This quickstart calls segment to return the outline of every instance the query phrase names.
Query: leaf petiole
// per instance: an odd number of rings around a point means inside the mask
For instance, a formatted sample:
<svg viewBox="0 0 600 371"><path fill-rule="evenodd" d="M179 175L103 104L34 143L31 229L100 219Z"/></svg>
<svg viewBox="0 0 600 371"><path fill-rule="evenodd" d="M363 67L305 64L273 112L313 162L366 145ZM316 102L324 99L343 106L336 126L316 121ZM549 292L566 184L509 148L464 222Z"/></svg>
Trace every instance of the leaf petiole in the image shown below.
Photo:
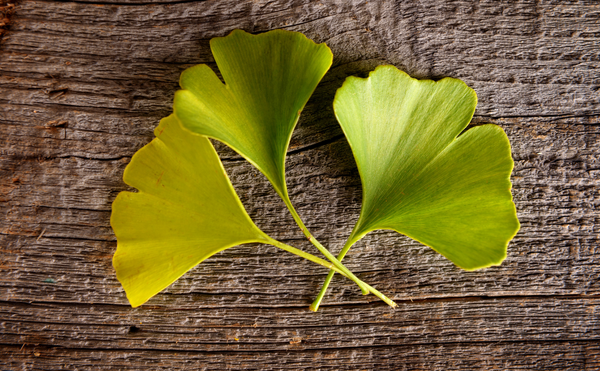
<svg viewBox="0 0 600 371"><path fill-rule="evenodd" d="M316 263L339 273L355 282L360 286L364 286L368 290L367 295L370 291L372 293L393 308L397 307L396 303L374 288L357 278L350 272L352 278L341 269L337 267L332 263L291 246L271 238L268 237L268 243L281 249L299 256L312 262ZM316 311L311 304L310 310ZM345 270L349 272L346 268Z"/></svg>
<svg viewBox="0 0 600 371"><path fill-rule="evenodd" d="M310 310L317 311L327 291L329 285L335 273L333 270L331 270L325 280L320 291L317 296L313 302L310 306ZM341 261L354 243L355 242L349 239L344 246L338 255L337 260Z"/></svg>
<svg viewBox="0 0 600 371"><path fill-rule="evenodd" d="M340 261L320 243L310 232L306 227L297 213L286 192L282 197L288 209L303 233L312 244L330 261L340 270L346 273L346 276L355 282L360 288L363 295L367 295L371 291L364 282L359 279L349 270L339 262Z"/></svg>
<svg viewBox="0 0 600 371"><path fill-rule="evenodd" d="M274 239L269 239L267 243L268 243L283 250L291 253L315 263L323 266L343 275L348 278L347 274L337 267L332 263L308 253L294 247L281 242Z"/></svg>
<svg viewBox="0 0 600 371"><path fill-rule="evenodd" d="M363 295L366 295L372 293L393 308L398 307L396 303L374 288L359 279L350 271L313 236L304 224L299 216L290 200L286 189L285 192L281 197L286 205L292 216L306 237L337 269L333 271L344 272L344 276L355 282L360 288ZM315 309L312 305L308 308L313 311L318 310L318 304ZM346 253L350 246L349 245L344 254ZM330 273L332 277L334 273ZM325 292L321 295L321 299ZM328 274L329 281L331 280Z"/></svg>

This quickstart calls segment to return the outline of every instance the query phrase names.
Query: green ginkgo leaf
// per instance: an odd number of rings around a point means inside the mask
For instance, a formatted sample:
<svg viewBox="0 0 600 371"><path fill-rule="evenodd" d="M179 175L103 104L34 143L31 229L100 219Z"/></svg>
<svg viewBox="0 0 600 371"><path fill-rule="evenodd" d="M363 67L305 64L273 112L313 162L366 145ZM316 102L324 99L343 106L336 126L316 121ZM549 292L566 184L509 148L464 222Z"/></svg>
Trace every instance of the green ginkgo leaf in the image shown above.
<svg viewBox="0 0 600 371"><path fill-rule="evenodd" d="M472 128L459 136L471 120L477 101L476 93L460 80L448 78L437 81L414 79L392 66L380 66L365 79L350 76L338 91L334 101L335 114L349 142L357 164L363 187L363 198L360 216L338 259L342 258L351 246L369 232L381 229L394 230L429 246L463 269L472 270L500 264L506 257L507 244L520 228L511 194L510 176L513 166L508 138L500 127L493 125L483 125ZM322 291L312 308L316 309L332 274L330 274Z"/></svg>
<svg viewBox="0 0 600 371"><path fill-rule="evenodd" d="M379 292L358 279L344 268L339 270L333 264L273 239L260 230L250 219L233 188L212 145L206 137L190 133L184 130L176 116L172 115L162 120L155 131L156 138L136 153L125 170L124 180L128 185L137 188L139 192L121 192L114 201L111 223L117 239L117 250L113 258L113 266L132 306L139 306L172 283L190 269L214 254L236 245L247 243L261 243L270 244L343 274L389 302L393 303Z"/></svg>
<svg viewBox="0 0 600 371"><path fill-rule="evenodd" d="M212 39L210 43L215 60L225 83L220 80L212 69L206 65L198 65L184 71L180 79L181 90L175 94L174 110L186 128L193 132L214 138L227 144L254 165L266 176L283 199L288 200L285 178L285 158L292 132L306 103L319 82L331 65L333 56L326 44L316 44L301 33L282 30L276 30L257 35L252 35L240 30L236 30L227 36Z"/></svg>

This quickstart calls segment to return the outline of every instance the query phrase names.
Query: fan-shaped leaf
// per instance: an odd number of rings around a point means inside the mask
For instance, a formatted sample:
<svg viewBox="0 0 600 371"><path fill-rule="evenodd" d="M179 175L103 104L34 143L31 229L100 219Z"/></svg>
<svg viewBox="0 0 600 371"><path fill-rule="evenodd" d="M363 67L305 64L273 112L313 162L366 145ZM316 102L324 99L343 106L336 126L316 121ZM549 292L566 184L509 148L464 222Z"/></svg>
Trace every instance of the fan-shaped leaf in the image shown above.
<svg viewBox="0 0 600 371"><path fill-rule="evenodd" d="M477 100L475 92L460 80L448 78L436 82L429 80L416 80L392 66L380 66L366 79L350 77L338 91L334 103L335 113L350 144L358 166L363 186L363 204L360 217L349 239L354 242L370 231L378 229L396 230L431 247L464 269L472 270L498 264L505 258L507 243L518 232L519 224L511 194L510 174L513 167L509 141L502 129L494 125L485 125L472 128L457 138L468 124L474 112Z"/></svg>
<svg viewBox="0 0 600 371"><path fill-rule="evenodd" d="M256 227L245 211L230 183L214 149L207 138L185 132L175 115L164 118L155 130L156 138L134 155L124 174L124 179L127 184L138 189L139 193L121 192L114 202L111 223L118 240L117 250L112 260L118 276L133 307L138 306L165 288L190 269L213 254L238 244L255 242L270 243L271 239Z"/></svg>
<svg viewBox="0 0 600 371"><path fill-rule="evenodd" d="M199 65L184 71L179 82L183 90L176 92L174 110L184 126L193 132L217 139L227 144L253 164L267 177L284 200L288 199L285 181L285 158L291 135L301 112L313 91L332 63L332 53L325 44L316 44L300 33L281 30L276 30L257 35L252 35L240 30L235 30L229 36L212 39L210 43L216 62L225 82L221 82L211 68L205 65Z"/></svg>
<svg viewBox="0 0 600 371"><path fill-rule="evenodd" d="M359 170L363 188L363 198L360 216L338 259L342 258L352 245L370 231L381 229L395 230L429 246L449 259L462 269L471 270L499 264L505 259L507 244L520 228L511 194L510 174L513 168L509 141L502 129L494 125L485 125L472 128L459 136L471 120L477 101L476 93L460 80L448 78L435 82L430 80L416 80L392 66L380 66L365 79L350 76L338 91L334 101L335 114L349 142ZM311 307L316 310L332 277L330 273L321 292Z"/></svg>

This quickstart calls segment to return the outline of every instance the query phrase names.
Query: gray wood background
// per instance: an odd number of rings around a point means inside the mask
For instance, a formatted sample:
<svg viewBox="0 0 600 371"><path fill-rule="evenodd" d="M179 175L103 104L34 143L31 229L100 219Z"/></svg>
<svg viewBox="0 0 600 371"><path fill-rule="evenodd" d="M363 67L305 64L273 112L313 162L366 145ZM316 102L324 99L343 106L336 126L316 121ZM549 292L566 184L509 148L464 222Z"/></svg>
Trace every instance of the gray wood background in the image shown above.
<svg viewBox="0 0 600 371"><path fill-rule="evenodd" d="M600 151L600 4L596 1L484 1L466 0L374 1L246 0L242 1L142 0L62 1L24 0L1 10L0 31L8 29L0 43L0 370L171 370L176 369L315 370L600 370ZM270 246L239 246L212 257L141 308L130 308L110 262L117 244L109 224L111 201L124 189L122 174L133 153L151 140L159 118L169 115L180 72L199 62L215 67L207 42L238 28L255 33L280 28L303 32L317 42L326 42L335 54L334 64L307 105L295 134L286 166L292 199L314 235L337 252L358 216L361 194L360 181L347 144L331 112L332 97L347 75L365 75L378 64L393 64L416 77L440 78L447 76L463 79L478 92L479 103L473 123L496 123L504 129L512 142L514 159L513 192L522 229L511 244L504 265L476 272L464 272L431 250L396 233L374 232L353 248L345 261L350 270L400 303L395 312L372 296L363 297L354 284L337 276L320 312L307 311L327 271ZM247 210L265 233L314 253L263 176L232 152L218 145L218 150Z"/></svg>

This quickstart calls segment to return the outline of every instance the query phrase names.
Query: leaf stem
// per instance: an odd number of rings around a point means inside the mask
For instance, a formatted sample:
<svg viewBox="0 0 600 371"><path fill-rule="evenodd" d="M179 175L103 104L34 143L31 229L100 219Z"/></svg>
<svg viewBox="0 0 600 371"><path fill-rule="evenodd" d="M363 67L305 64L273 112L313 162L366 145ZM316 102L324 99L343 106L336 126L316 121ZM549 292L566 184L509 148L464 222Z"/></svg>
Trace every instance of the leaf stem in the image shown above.
<svg viewBox="0 0 600 371"><path fill-rule="evenodd" d="M375 295L393 308L397 308L397 304L374 288L355 277L353 278L346 274L343 270L338 268L332 263L305 252L289 245L283 243L272 238L267 236L268 240L268 243L281 249L299 256L313 262L321 265L334 271L339 273L357 283L365 286L367 290ZM310 309L314 311L312 307L311 305Z"/></svg>
<svg viewBox="0 0 600 371"><path fill-rule="evenodd" d="M281 249L301 257L310 261L316 263L332 270L336 272L341 274L346 277L349 278L342 270L338 268L332 263L326 260L317 257L309 253L303 251L294 247L268 237L268 243Z"/></svg>
<svg viewBox="0 0 600 371"><path fill-rule="evenodd" d="M331 270L325 280L321 289L319 293L313 302L310 306L310 310L317 311L325 295L329 285L335 273L333 270ZM342 260L354 242L352 239L348 239L341 251L338 255L337 259L340 261ZM395 302L392 308L396 306Z"/></svg>
<svg viewBox="0 0 600 371"><path fill-rule="evenodd" d="M342 265L340 261L332 254L311 234L302 221L291 202L287 194L285 194L285 197L282 197L285 203L293 217L296 222L301 229L304 234L311 243L330 261L340 270L344 272L347 276L349 278L355 282L359 286L361 290L363 295L367 295L370 291L366 284L356 277L352 272Z"/></svg>

